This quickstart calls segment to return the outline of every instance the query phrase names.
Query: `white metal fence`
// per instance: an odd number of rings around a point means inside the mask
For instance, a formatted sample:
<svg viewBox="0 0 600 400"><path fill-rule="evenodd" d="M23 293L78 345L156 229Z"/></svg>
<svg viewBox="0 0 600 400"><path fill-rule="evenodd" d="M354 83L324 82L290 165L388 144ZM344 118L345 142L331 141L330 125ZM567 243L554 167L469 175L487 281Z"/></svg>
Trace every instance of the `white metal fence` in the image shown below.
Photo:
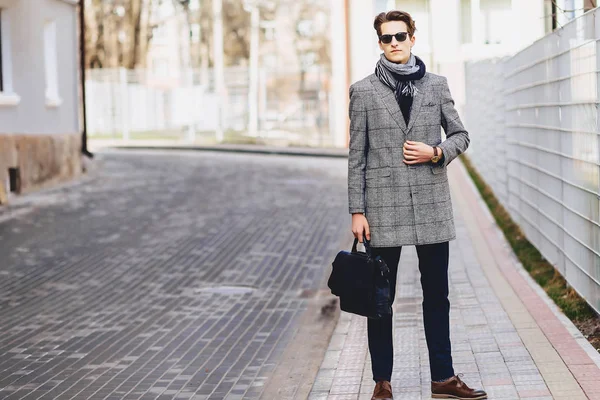
<svg viewBox="0 0 600 400"><path fill-rule="evenodd" d="M88 131L91 138L105 137L119 139L169 138L192 141L214 138L217 127L217 97L211 71L192 70L180 71L168 76L156 76L147 70L103 69L87 70L86 92ZM301 71L259 70L257 101L258 105L258 139L300 145L333 146L329 126L329 102L330 72L325 67L316 67ZM247 67L230 67L225 70L226 86L223 102L224 115L222 128L225 133L225 139L247 139L249 112L249 73Z"/></svg>
<svg viewBox="0 0 600 400"><path fill-rule="evenodd" d="M467 85L466 123L473 139L469 154L476 167L529 239L550 263L554 265L572 286L600 313L600 144L599 107L600 89L600 13L596 9L571 22L559 30L543 38L510 59L477 62L467 65L466 77Z"/></svg>

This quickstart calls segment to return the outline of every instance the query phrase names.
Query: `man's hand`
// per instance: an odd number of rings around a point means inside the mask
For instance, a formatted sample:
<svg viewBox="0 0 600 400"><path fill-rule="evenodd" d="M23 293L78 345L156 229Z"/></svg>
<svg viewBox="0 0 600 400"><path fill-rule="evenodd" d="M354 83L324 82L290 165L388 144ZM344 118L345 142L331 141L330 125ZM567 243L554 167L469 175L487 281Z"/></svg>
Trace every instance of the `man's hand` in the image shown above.
<svg viewBox="0 0 600 400"><path fill-rule="evenodd" d="M404 157L403 162L410 165L415 164L429 162L434 154L433 147L421 142L411 141L406 141L403 147L403 151Z"/></svg>
<svg viewBox="0 0 600 400"><path fill-rule="evenodd" d="M363 243L363 232L365 232L366 239L370 241L371 238L370 233L369 225L365 216L361 213L353 213L352 216L352 231L354 235L358 239L360 243Z"/></svg>

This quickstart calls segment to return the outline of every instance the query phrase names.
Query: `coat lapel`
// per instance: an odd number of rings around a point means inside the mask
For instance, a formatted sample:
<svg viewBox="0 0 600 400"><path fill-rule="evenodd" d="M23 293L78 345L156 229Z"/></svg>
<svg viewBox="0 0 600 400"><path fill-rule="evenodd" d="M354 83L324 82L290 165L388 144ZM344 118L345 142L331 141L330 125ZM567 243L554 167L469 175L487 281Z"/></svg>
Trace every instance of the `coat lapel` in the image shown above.
<svg viewBox="0 0 600 400"><path fill-rule="evenodd" d="M381 82L377 76L373 74L370 79L376 91L383 101L388 111L396 123L401 128L403 132L407 132L407 127L405 122L400 108L395 98L394 92L387 86Z"/></svg>
<svg viewBox="0 0 600 400"><path fill-rule="evenodd" d="M407 131L410 131L419 115L423 101L424 95L428 88L428 82L429 76L427 73L419 80L415 80L415 85L417 89L417 92L413 99L413 103L411 107L409 122L407 129Z"/></svg>
<svg viewBox="0 0 600 400"><path fill-rule="evenodd" d="M406 133L412 128L420 112L425 92L428 86L429 75L426 73L422 79L414 81L418 91L416 95L414 96L408 126L406 124L400 108L395 98L394 92L387 86L381 82L377 76L373 74L370 79L370 80L379 96L381 97L388 111L399 127Z"/></svg>

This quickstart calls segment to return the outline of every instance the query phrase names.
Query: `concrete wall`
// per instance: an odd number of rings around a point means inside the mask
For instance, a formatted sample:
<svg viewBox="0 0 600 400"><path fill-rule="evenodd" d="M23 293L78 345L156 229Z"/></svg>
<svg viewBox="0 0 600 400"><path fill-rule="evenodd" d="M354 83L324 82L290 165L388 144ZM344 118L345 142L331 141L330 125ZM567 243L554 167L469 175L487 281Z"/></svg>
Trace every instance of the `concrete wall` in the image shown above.
<svg viewBox="0 0 600 400"><path fill-rule="evenodd" d="M0 0L0 9L2 9L2 26L3 48L10 42L10 57L4 57L4 62L11 62L13 91L20 99L18 104L0 105L0 133L21 134L56 134L75 133L79 131L78 112L78 82L77 9L73 2L65 0ZM63 100L61 104L57 106L46 104L46 80L44 56L44 25L47 20L54 20L56 24L57 61L59 97Z"/></svg>

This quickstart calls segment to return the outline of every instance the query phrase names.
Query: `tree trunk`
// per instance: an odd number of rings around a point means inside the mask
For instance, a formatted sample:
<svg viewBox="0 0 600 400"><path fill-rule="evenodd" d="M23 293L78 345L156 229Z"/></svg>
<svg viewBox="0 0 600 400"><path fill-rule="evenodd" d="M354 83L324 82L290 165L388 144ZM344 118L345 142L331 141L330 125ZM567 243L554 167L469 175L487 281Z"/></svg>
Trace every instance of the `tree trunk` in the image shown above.
<svg viewBox="0 0 600 400"><path fill-rule="evenodd" d="M94 54L90 54L90 60L96 60L96 64L101 66L105 64L105 51L104 28L104 8L102 0L94 0L91 10L93 14L93 18L97 27L97 35L96 42L94 48Z"/></svg>
<svg viewBox="0 0 600 400"><path fill-rule="evenodd" d="M142 4L142 0L131 0L131 43L130 54L128 58L129 62L127 66L128 68L133 69L139 64L140 54L141 28L142 10L143 6Z"/></svg>

